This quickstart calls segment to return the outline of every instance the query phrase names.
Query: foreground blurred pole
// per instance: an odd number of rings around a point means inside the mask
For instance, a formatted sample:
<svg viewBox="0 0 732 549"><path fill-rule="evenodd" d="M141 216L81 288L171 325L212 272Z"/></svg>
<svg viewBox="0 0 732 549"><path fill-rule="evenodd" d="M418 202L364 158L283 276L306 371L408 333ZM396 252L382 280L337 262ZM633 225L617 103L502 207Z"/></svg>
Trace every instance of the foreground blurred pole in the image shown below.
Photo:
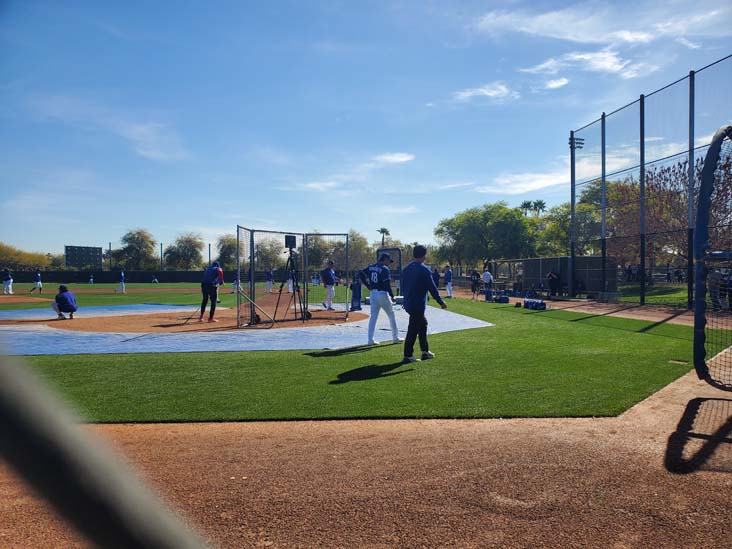
<svg viewBox="0 0 732 549"><path fill-rule="evenodd" d="M206 546L165 508L117 458L90 435L79 428L78 421L61 402L25 369L18 359L0 356L0 455L8 461L23 478L54 505L55 509L98 546L108 548L195 548Z"/></svg>

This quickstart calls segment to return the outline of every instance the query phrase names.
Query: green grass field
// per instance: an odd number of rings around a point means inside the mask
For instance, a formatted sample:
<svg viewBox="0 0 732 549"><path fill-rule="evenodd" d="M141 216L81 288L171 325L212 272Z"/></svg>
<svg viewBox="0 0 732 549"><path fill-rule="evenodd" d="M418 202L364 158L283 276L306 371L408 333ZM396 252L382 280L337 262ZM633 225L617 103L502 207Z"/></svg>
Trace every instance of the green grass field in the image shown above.
<svg viewBox="0 0 732 549"><path fill-rule="evenodd" d="M646 287L646 303L651 304L666 305L678 307L687 307L687 285L675 283L671 284L657 283ZM621 302L640 303L640 286L636 283L631 284L627 283L622 283L618 285L618 291L622 294Z"/></svg>
<svg viewBox="0 0 732 549"><path fill-rule="evenodd" d="M458 299L449 302L450 310L494 323L495 327L468 330L431 336L430 341L436 360L401 366L401 345L361 347L337 351L287 351L61 356L27 357L31 367L66 397L86 420L96 422L140 422L360 418L458 418L615 416L690 370L692 331L690 327L562 311L535 312L504 305ZM166 301L176 294L160 294Z"/></svg>

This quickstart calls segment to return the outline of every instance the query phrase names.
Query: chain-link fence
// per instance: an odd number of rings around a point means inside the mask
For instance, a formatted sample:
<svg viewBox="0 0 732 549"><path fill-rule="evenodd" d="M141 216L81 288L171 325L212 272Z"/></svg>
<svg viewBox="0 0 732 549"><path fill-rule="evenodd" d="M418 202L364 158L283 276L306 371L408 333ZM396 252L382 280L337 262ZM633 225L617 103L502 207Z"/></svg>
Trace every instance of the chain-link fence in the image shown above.
<svg viewBox="0 0 732 549"><path fill-rule="evenodd" d="M599 257L598 275L591 278L601 280L602 290L609 293L611 284L616 284L620 300L641 303L658 303L691 307L693 292L692 268L694 212L702 162L713 133L721 125L732 121L732 56L727 56L631 103L581 128L570 133L571 165L571 233L569 294L577 294L578 260L582 257ZM726 222L711 219L711 225Z"/></svg>

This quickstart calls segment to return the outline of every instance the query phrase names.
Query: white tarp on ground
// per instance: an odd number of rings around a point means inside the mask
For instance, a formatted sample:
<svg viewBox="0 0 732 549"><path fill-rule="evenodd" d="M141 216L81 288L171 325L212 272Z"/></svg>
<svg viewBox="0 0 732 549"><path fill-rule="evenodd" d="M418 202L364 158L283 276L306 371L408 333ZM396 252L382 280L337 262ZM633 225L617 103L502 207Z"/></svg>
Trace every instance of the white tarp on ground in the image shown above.
<svg viewBox="0 0 732 549"><path fill-rule="evenodd" d="M256 329L243 329L226 332L142 333L110 333L70 331L43 326L0 326L0 343L7 354L22 355L92 354L227 351L337 349L366 344L368 319L336 325L290 328ZM446 310L429 307L427 311L429 326L428 333L434 334L467 329L488 327L492 324ZM376 341L391 341L391 336L388 320L382 311L377 322ZM401 338L405 335L409 317L402 309L395 311ZM368 307L361 311L368 314ZM131 314L120 310L120 314Z"/></svg>

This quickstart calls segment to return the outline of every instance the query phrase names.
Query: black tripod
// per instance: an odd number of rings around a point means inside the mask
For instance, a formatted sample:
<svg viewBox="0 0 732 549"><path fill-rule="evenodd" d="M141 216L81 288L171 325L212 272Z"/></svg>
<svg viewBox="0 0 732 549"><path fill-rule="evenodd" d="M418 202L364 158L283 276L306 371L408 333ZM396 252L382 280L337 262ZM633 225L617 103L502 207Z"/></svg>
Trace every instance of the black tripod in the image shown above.
<svg viewBox="0 0 732 549"><path fill-rule="evenodd" d="M295 320L301 320L304 322L312 317L311 313L306 308L299 283L297 267L295 260L295 253L293 248L289 248L289 255L285 266L284 273L279 289L276 305L273 318L277 319L277 311L279 307L283 289L289 278L292 282L292 293L288 301L287 308L289 308L294 301L293 311Z"/></svg>

